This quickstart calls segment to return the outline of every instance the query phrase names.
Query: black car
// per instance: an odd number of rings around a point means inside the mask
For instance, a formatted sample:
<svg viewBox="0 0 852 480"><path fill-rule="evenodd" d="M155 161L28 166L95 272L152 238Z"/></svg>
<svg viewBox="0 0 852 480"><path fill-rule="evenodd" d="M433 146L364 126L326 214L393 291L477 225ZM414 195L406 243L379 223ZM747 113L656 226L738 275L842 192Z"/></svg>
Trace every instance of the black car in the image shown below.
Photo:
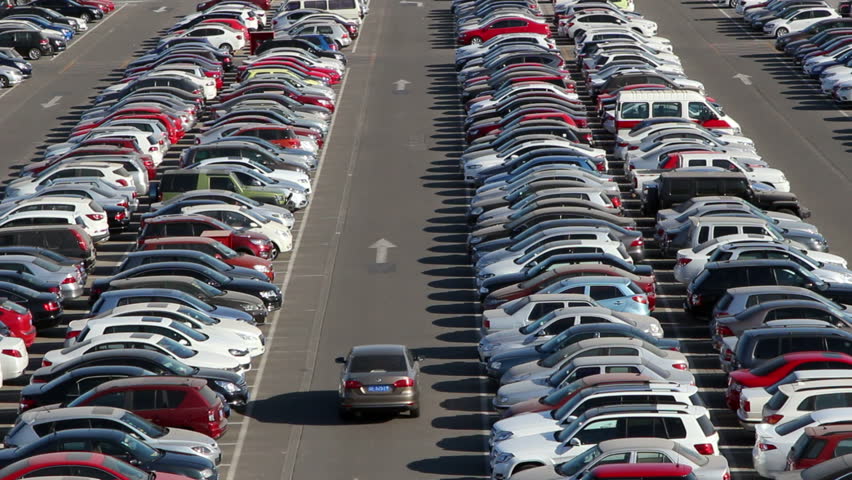
<svg viewBox="0 0 852 480"><path fill-rule="evenodd" d="M55 53L53 43L50 38L37 31L29 30L11 30L0 32L0 47L9 47L14 49L21 55L32 60L36 60L40 58L44 55L52 55Z"/></svg>
<svg viewBox="0 0 852 480"><path fill-rule="evenodd" d="M187 262L201 264L226 275L230 277L239 278L254 279L265 282L269 279L264 273L249 268L232 266L208 254L196 251L174 249L176 250L149 250L134 252L127 254L124 261L119 266L116 272L123 272L139 266L158 263Z"/></svg>
<svg viewBox="0 0 852 480"><path fill-rule="evenodd" d="M0 65L17 69L23 77L28 78L32 76L32 65L21 57L18 54L17 50L14 50L10 53L0 52Z"/></svg>
<svg viewBox="0 0 852 480"><path fill-rule="evenodd" d="M49 405L69 402L104 382L131 377L150 376L157 374L140 367L125 365L104 365L79 368L69 371L47 383L36 383L25 386L21 392L19 408L19 413L34 408Z"/></svg>
<svg viewBox="0 0 852 480"><path fill-rule="evenodd" d="M161 353L152 351L135 349L119 349L88 353L58 365L40 368L35 371L31 378L31 383L46 383L62 376L67 372L84 367L112 365L134 366L150 371L157 375L186 376L205 379L209 387L224 398L228 404L237 407L243 406L248 402L249 396L248 388L244 378L237 373L218 369L191 367L178 360Z"/></svg>
<svg viewBox="0 0 852 480"><path fill-rule="evenodd" d="M42 280L36 276L25 272L21 272L10 270L0 270L0 282L7 282L27 288L42 293L48 293L56 295L60 294L60 287L58 283L53 283Z"/></svg>
<svg viewBox="0 0 852 480"><path fill-rule="evenodd" d="M71 0L34 0L26 6L41 7L55 11L64 16L79 18L87 23L93 20L102 19L104 14L99 8L83 5Z"/></svg>
<svg viewBox="0 0 852 480"><path fill-rule="evenodd" d="M6 281L0 281L0 296L27 308L31 311L33 318L33 324L38 328L54 326L57 322L62 313L63 309L58 295L54 293L42 293L32 289Z"/></svg>
<svg viewBox="0 0 852 480"><path fill-rule="evenodd" d="M0 256L5 255L26 255L38 257L59 265L68 267L75 266L82 272L85 268L84 262L80 260L71 259L61 254L45 248L26 246L5 246L0 248Z"/></svg>
<svg viewBox="0 0 852 480"><path fill-rule="evenodd" d="M687 288L687 296L684 308L695 316L705 317L712 311L717 301L731 288L765 285L795 286L809 289L841 304L852 304L852 284L826 283L814 276L800 264L787 260L737 260L708 263L701 274L694 278Z"/></svg>
<svg viewBox="0 0 852 480"><path fill-rule="evenodd" d="M118 430L81 428L60 431L46 435L25 446L0 450L0 467L5 467L17 461L36 455L55 452L74 451L97 452L117 458L146 471L155 471L180 475L199 480L214 480L218 478L215 464L210 459L197 455L155 449L132 435Z"/></svg>
<svg viewBox="0 0 852 480"><path fill-rule="evenodd" d="M270 282L231 277L201 264L188 262L164 262L144 265L123 271L110 278L96 280L93 284L91 290L91 297L95 298L101 293L109 289L112 281L125 279L158 276L175 276L190 277L201 281L219 290L244 293L261 299L266 307L273 310L282 307L283 297L280 288Z"/></svg>
<svg viewBox="0 0 852 480"><path fill-rule="evenodd" d="M267 51L278 48L298 48L312 54L320 57L337 59L346 64L346 55L337 51L332 51L322 50L309 40L303 38L285 37L287 36L264 41L255 51L254 55L259 55Z"/></svg>
<svg viewBox="0 0 852 480"><path fill-rule="evenodd" d="M13 15L36 15L44 18L52 22L64 25L76 31L79 30L76 22L57 12L51 9L44 8L28 5L22 5L4 10L0 10L0 18L4 18Z"/></svg>

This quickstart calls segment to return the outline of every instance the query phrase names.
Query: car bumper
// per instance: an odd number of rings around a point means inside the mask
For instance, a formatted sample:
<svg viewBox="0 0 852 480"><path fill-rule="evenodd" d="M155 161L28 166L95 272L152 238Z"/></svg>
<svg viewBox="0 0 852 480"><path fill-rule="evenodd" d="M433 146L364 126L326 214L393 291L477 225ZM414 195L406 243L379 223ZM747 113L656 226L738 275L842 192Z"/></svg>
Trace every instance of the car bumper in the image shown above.
<svg viewBox="0 0 852 480"><path fill-rule="evenodd" d="M60 285L60 291L63 300L70 299L74 299L80 297L83 293L83 286L78 282L68 284L64 284Z"/></svg>

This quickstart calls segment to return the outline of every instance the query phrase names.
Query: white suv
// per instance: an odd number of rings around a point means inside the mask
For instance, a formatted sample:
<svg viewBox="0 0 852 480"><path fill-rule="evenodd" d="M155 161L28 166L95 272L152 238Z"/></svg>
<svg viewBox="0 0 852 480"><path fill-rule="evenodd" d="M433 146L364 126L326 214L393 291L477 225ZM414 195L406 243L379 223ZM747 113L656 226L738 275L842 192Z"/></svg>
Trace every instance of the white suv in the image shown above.
<svg viewBox="0 0 852 480"><path fill-rule="evenodd" d="M852 379L835 378L807 381L780 385L776 392L764 406L762 412L764 423L777 424L784 420L789 421L810 412L832 408L852 407Z"/></svg>
<svg viewBox="0 0 852 480"><path fill-rule="evenodd" d="M482 322L479 333L483 336L500 331L518 329L536 321L552 311L566 308L588 306L597 306L596 302L586 295L576 294L534 294L510 301L497 308L485 310L482 314Z"/></svg>
<svg viewBox="0 0 852 480"><path fill-rule="evenodd" d="M789 13L783 18L777 18L766 23L763 28L764 32L774 37L779 37L791 33L798 32L817 22L831 18L839 18L840 16L834 9L826 6L827 7L802 8Z"/></svg>
<svg viewBox="0 0 852 480"><path fill-rule="evenodd" d="M515 438L495 443L490 456L491 480L506 480L516 470L539 466L552 466L569 460L596 446L601 441L620 438L655 437L674 440L703 454L713 455L718 454L718 435L708 417L708 409L698 406L681 406L619 405L592 409L587 411L563 430L555 435L551 432Z"/></svg>

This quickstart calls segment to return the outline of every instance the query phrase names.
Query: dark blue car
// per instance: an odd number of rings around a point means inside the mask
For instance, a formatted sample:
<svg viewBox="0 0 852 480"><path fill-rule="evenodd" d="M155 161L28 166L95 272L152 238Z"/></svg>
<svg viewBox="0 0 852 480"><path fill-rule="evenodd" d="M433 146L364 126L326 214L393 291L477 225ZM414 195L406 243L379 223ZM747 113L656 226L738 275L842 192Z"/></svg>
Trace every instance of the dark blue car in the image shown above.
<svg viewBox="0 0 852 480"><path fill-rule="evenodd" d="M65 25L54 23L43 17L36 15L26 15L22 14L20 15L12 15L5 18L9 20L24 20L36 24L42 28L55 31L63 34L65 41L71 40L74 36L74 30Z"/></svg>
<svg viewBox="0 0 852 480"><path fill-rule="evenodd" d="M13 50L9 49L2 49L0 52L0 65L18 69L26 79L32 75L32 65Z"/></svg>

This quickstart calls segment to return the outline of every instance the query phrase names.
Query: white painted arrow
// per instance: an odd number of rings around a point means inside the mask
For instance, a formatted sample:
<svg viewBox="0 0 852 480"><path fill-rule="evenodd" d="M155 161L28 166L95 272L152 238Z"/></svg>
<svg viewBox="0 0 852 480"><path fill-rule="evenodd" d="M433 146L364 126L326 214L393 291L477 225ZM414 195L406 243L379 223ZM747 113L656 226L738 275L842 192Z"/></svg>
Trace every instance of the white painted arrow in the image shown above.
<svg viewBox="0 0 852 480"><path fill-rule="evenodd" d="M162 13L166 11L168 7L162 6L152 11L156 12L154 13Z"/></svg>
<svg viewBox="0 0 852 480"><path fill-rule="evenodd" d="M408 4L413 4L417 6L418 7L423 7L423 2L414 1L406 0L401 0L400 3L401 4L403 5Z"/></svg>
<svg viewBox="0 0 852 480"><path fill-rule="evenodd" d="M396 248L396 245L385 239L381 238L371 245L369 248L376 249L376 258L375 263L379 264L383 264L387 263L388 249L392 248Z"/></svg>
<svg viewBox="0 0 852 480"><path fill-rule="evenodd" d="M738 73L732 77L741 80L743 84L748 85L752 85L751 76L739 73Z"/></svg>
<svg viewBox="0 0 852 480"><path fill-rule="evenodd" d="M405 91L407 85L412 83L408 81L403 79L401 79L394 82L393 83L396 87L396 91L399 92Z"/></svg>
<svg viewBox="0 0 852 480"><path fill-rule="evenodd" d="M62 96L55 96L46 103L42 103L41 105L44 109L48 109L58 104L59 102L62 98Z"/></svg>

